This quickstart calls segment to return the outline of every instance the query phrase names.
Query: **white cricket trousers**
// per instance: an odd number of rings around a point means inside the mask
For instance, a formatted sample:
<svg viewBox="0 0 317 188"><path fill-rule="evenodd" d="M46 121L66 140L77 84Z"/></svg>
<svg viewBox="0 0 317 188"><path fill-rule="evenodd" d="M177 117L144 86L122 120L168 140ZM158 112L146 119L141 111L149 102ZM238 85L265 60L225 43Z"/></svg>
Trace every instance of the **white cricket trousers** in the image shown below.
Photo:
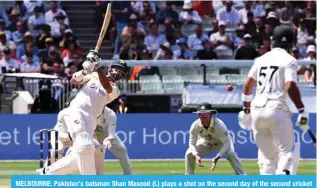
<svg viewBox="0 0 317 188"><path fill-rule="evenodd" d="M292 154L294 143L294 137L292 123L290 113L284 110L280 109L276 109L268 107L260 108L254 106L251 110L252 126L254 138L257 145L260 151L263 155L261 157L258 157L259 162L263 170L260 174L282 174L285 169L289 170L292 163ZM279 161L276 170L276 150L279 154Z"/></svg>

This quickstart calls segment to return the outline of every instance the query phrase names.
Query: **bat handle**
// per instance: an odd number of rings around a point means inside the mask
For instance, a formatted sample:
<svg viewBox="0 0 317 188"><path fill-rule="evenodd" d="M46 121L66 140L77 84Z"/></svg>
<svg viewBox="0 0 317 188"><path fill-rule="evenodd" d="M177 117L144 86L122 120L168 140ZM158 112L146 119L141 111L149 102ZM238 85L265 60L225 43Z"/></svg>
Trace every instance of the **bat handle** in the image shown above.
<svg viewBox="0 0 317 188"><path fill-rule="evenodd" d="M316 138L314 134L311 130L310 128L308 131L307 131L311 138L314 144L316 144Z"/></svg>
<svg viewBox="0 0 317 188"><path fill-rule="evenodd" d="M95 49L95 50L98 54L99 49L100 48L96 46Z"/></svg>

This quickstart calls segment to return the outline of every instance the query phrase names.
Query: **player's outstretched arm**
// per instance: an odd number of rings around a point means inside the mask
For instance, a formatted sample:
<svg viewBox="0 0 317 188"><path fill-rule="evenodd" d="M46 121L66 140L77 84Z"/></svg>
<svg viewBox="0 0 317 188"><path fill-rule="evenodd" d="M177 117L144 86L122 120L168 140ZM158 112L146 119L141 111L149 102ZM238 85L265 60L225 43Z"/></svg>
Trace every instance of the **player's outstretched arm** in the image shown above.
<svg viewBox="0 0 317 188"><path fill-rule="evenodd" d="M201 157L200 157L196 147L196 145L198 138L198 133L197 131L195 122L194 122L191 127L190 130L189 147L190 150L195 159L196 163L199 167L204 167L204 166L201 161Z"/></svg>
<svg viewBox="0 0 317 188"><path fill-rule="evenodd" d="M189 147L191 151L191 152L193 155L194 156L198 155L198 152L196 148L196 144L198 139L198 134L197 132L195 123L193 123L190 129L189 145Z"/></svg>
<svg viewBox="0 0 317 188"><path fill-rule="evenodd" d="M102 67L101 67L97 69L98 77L99 75L99 80L102 86L106 91L108 94L112 93L112 91L113 89L111 84L107 76L106 76L104 72L104 68Z"/></svg>
<svg viewBox="0 0 317 188"><path fill-rule="evenodd" d="M288 91L289 96L295 105L297 109L301 109L304 108L304 105L301 99L301 97L299 89L297 86L298 85L294 82L290 81L286 83L287 93Z"/></svg>

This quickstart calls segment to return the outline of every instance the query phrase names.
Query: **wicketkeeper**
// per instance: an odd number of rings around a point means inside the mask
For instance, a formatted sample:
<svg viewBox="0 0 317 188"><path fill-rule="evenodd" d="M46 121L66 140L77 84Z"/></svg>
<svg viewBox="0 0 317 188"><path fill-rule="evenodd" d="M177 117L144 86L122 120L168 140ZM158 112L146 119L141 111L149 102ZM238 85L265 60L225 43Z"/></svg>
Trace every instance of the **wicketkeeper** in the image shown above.
<svg viewBox="0 0 317 188"><path fill-rule="evenodd" d="M190 132L189 147L185 155L185 164L186 170L185 174L190 175L194 174L195 166L195 162L200 167L204 167L201 161L201 157L208 154L212 152L219 151L217 155L213 158L210 167L211 171L215 169L219 159L226 157L229 162L237 175L243 175L245 174L240 160L234 150L233 143L225 124L218 118L214 117L218 112L214 109L212 109L212 105L208 103L202 103L197 107L197 111L195 113L199 114L199 118L191 124Z"/></svg>

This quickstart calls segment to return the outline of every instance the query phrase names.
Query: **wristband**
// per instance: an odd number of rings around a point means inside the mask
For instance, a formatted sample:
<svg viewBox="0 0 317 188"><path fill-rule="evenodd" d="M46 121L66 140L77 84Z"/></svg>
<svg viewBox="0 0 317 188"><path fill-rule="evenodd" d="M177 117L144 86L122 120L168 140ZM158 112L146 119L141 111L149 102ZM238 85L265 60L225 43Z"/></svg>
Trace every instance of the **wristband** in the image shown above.
<svg viewBox="0 0 317 188"><path fill-rule="evenodd" d="M242 94L242 101L245 102L251 102L252 101L253 97L252 95L248 95Z"/></svg>
<svg viewBox="0 0 317 188"><path fill-rule="evenodd" d="M250 108L248 107L243 107L243 110L245 114L249 114L250 112Z"/></svg>
<svg viewBox="0 0 317 188"><path fill-rule="evenodd" d="M305 108L303 107L299 109L298 110L299 113L303 113L305 110Z"/></svg>

